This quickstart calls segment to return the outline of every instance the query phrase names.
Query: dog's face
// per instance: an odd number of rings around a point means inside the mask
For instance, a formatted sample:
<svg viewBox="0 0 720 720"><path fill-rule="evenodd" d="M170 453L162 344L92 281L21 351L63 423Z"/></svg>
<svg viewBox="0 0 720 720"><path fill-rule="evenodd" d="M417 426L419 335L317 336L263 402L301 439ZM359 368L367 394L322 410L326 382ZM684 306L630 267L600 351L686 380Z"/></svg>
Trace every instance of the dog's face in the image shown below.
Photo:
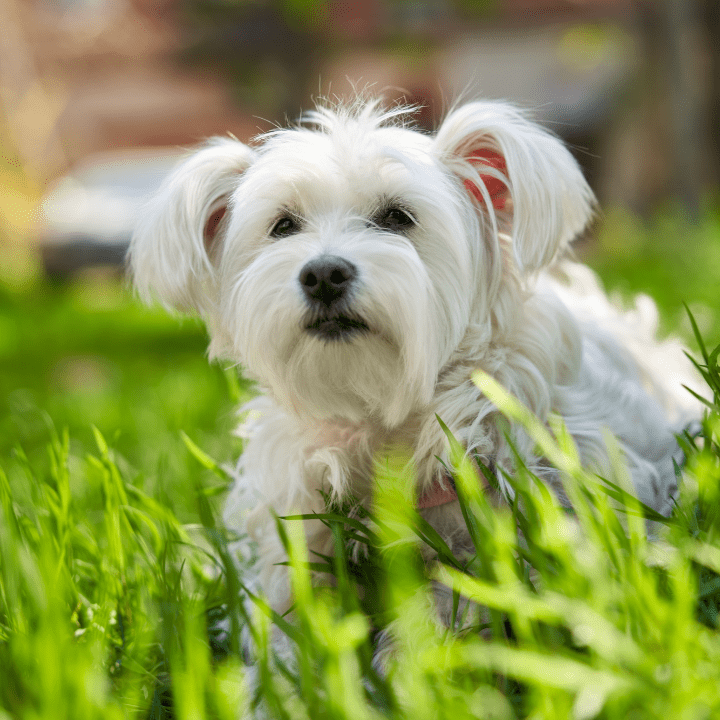
<svg viewBox="0 0 720 720"><path fill-rule="evenodd" d="M475 258L462 215L461 191L431 154L431 138L398 127L369 127L369 122L344 123L336 132L286 131L269 138L240 181L229 202L230 213L220 256L219 316L230 354L244 363L285 404L309 414L342 416L356 421L370 414L395 423L413 406L430 400L437 373L459 342L469 321L471 274Z"/></svg>
<svg viewBox="0 0 720 720"><path fill-rule="evenodd" d="M315 113L310 126L270 133L254 150L234 140L217 141L197 152L176 171L154 201L133 240L131 258L136 282L143 293L155 292L168 304L199 309L209 323L213 353L240 361L284 407L306 416L398 424L411 412L431 401L439 372L457 350L472 324L488 330L499 321L494 305L507 278L536 270L548 262L586 223L593 198L574 160L560 142L505 106L474 103L451 113L434 137L400 126L397 112L382 115L371 105ZM501 243L499 230L507 230L509 241Z"/></svg>

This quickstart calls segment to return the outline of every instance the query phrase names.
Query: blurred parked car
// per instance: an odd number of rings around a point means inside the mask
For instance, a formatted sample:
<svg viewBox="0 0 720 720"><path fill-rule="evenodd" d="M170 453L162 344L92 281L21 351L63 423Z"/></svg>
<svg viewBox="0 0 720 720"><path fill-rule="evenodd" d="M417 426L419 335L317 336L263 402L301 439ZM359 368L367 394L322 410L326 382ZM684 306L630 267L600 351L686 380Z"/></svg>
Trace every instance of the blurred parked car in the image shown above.
<svg viewBox="0 0 720 720"><path fill-rule="evenodd" d="M101 265L122 266L139 210L182 156L182 150L169 148L128 150L90 155L54 184L44 197L41 206L43 221L40 237L40 245L44 268L49 275L58 276L66 275L84 267Z"/></svg>

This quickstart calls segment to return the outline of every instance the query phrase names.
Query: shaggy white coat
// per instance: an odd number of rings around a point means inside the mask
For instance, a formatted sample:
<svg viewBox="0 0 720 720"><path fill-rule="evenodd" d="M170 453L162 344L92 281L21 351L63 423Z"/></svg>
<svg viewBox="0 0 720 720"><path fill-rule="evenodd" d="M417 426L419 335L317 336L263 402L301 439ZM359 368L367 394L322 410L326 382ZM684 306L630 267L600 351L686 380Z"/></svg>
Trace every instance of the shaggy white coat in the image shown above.
<svg viewBox="0 0 720 720"><path fill-rule="evenodd" d="M179 166L148 207L132 242L130 258L135 284L144 298L156 297L169 306L201 313L211 334L210 355L233 360L258 382L263 394L245 407L247 442L239 464L239 479L228 497L224 518L229 527L245 531L248 498L255 507L247 524L260 546L259 584L280 613L290 604L283 554L268 508L280 513L322 511L321 489L339 500L351 496L370 503L373 460L383 447L400 442L413 449L419 495L442 476L446 442L437 414L469 451L511 472L511 454L495 424L496 410L471 382L471 372L481 367L544 420L551 411L562 415L586 465L602 473L608 467L602 428L616 435L628 462L639 499L659 512L669 514L677 487L672 458L678 450L674 435L693 403L680 385L690 374L679 345L654 341L654 305L643 298L631 312L621 313L607 300L589 269L563 259L570 243L590 220L595 200L575 160L561 142L509 105L475 102L451 110L434 136L407 127L408 109L381 111L375 102L319 109L297 127L270 132L250 148L234 139L213 139ZM308 309L298 275L309 259L334 254L358 268L349 304L369 329L332 342L307 331ZM423 512L453 547L465 543L457 501ZM552 485L558 485L551 469L533 454L532 442L518 429L514 440L530 465ZM414 224L395 233L373 220L387 206L404 209ZM328 533L321 523L306 523L311 550L327 551ZM297 221L297 232L274 238L274 223L288 214ZM485 186L493 177L505 183L504 201L495 203ZM488 153L503 160L500 165L481 161Z"/></svg>

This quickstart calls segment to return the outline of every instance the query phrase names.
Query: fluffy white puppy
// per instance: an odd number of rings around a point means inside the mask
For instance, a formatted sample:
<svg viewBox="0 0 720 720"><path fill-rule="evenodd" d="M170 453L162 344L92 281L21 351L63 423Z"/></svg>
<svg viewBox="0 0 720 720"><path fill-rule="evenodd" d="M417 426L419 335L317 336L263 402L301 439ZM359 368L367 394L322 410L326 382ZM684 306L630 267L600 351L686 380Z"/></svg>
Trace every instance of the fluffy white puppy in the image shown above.
<svg viewBox="0 0 720 720"><path fill-rule="evenodd" d="M256 507L248 524L260 545L260 585L278 611L284 611L291 601L271 513L322 511L321 489L337 500L352 496L367 504L371 501L373 460L383 447L400 443L413 449L419 509L454 548L463 543L461 512L437 456L445 456L446 440L438 415L467 449L495 469L504 488L503 470L512 473L512 455L495 422L497 410L470 380L478 367L491 375L542 419L552 412L562 415L585 463L600 473L608 469L603 428L618 437L640 499L660 513L670 513L676 484L673 462L678 417L686 404L676 375L686 370L679 347L654 342L653 304L641 303L630 313L621 313L608 302L588 269L561 259L592 216L594 198L576 162L560 141L511 106L474 101L451 111L433 136L409 128L410 112L402 107L383 112L377 103L358 102L310 113L298 127L269 132L250 147L230 138L211 140L180 165L148 207L132 241L130 257L135 284L144 298L157 297L170 307L200 312L209 327L211 356L231 358L258 382L263 394L248 405L247 441L224 516L228 526L240 529L248 497ZM518 428L514 441L532 469L558 489L553 469L533 454L533 443ZM328 551L328 530L320 523L306 523L311 550Z"/></svg>

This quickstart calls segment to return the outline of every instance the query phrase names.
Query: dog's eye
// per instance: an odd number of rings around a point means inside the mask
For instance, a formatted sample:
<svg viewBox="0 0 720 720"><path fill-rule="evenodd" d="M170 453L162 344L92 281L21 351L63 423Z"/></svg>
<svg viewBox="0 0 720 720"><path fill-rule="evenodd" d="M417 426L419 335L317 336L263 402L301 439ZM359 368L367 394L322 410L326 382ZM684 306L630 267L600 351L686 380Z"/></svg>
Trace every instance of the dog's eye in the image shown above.
<svg viewBox="0 0 720 720"><path fill-rule="evenodd" d="M270 232L270 235L275 238L282 238L293 234L299 231L300 227L296 219L290 216L282 216L275 224Z"/></svg>
<svg viewBox="0 0 720 720"><path fill-rule="evenodd" d="M376 221L377 225L382 228L394 232L403 232L414 226L415 222L409 214L400 208L392 207L383 212Z"/></svg>

